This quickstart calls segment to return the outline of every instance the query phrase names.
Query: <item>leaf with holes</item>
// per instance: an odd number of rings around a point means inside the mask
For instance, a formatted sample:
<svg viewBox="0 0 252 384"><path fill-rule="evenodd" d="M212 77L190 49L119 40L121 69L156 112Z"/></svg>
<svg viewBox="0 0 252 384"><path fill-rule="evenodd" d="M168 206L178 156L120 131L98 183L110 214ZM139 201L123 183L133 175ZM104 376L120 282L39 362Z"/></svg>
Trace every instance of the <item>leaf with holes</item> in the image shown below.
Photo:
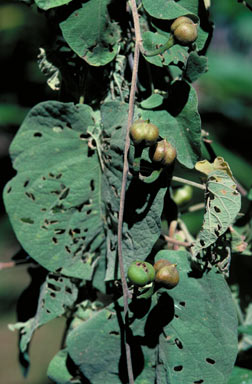
<svg viewBox="0 0 252 384"><path fill-rule="evenodd" d="M99 196L100 186L100 166L96 152L88 146L89 134L95 124L91 114L91 108L85 105L75 105L71 103L62 103L54 101L49 101L37 105L30 111L13 141L10 148L10 152L17 175L6 185L4 193L5 206L17 237L23 247L29 255L49 271L57 271L68 276L90 279L95 262L96 254L103 245L104 239L101 217L101 204Z"/></svg>
<svg viewBox="0 0 252 384"><path fill-rule="evenodd" d="M199 278L194 277L189 262L190 254L183 251L162 251L157 254L156 260L165 258L176 264L180 274L180 281L176 288L169 290L161 288L152 297L152 301L140 300L132 301L129 306L130 329L127 335L132 354L133 370L136 383L147 383L194 384L198 383L211 384L225 384L232 370L237 352L237 318L230 291L224 277L213 269ZM121 349L122 337L123 298L117 302L113 303L81 324L68 334L67 341L67 347L69 354L84 375L92 384L111 383L126 383L126 361ZM95 359L89 358L96 355Z"/></svg>
<svg viewBox="0 0 252 384"><path fill-rule="evenodd" d="M64 21L60 25L64 38L74 52L89 64L95 66L105 65L114 59L118 50L118 43L120 39L120 28L117 24L110 21L107 6L111 0L91 0L82 5L82 8L76 10Z"/></svg>
<svg viewBox="0 0 252 384"><path fill-rule="evenodd" d="M226 171L216 170L208 174L205 197L205 210L203 226L199 233L195 243L191 249L194 257L203 249L208 247L212 244L215 243L218 238L225 233L228 228L234 221L240 210L241 204L241 197L238 191L237 191L235 182Z"/></svg>
<svg viewBox="0 0 252 384"><path fill-rule="evenodd" d="M214 269L196 278L190 268L190 253L179 251L160 251L154 260L167 259L172 263L176 263L180 274L180 282L172 291L163 290L158 301L164 301L159 309L165 317L165 310L161 307L169 303L174 316L171 322L164 327L164 332L160 333L159 342L159 357L166 372L166 382L173 384L185 383L190 384L202 383L207 384L225 384L232 370L237 354L237 317L230 290L223 276ZM173 299L170 303L169 295ZM167 306L166 311L170 311Z"/></svg>
<svg viewBox="0 0 252 384"><path fill-rule="evenodd" d="M101 110L103 129L103 153L105 169L102 178L102 198L106 207L107 256L108 260L106 279L111 280L118 276L117 266L117 227L122 176L122 163L125 141L125 137L121 132L125 132L128 116L128 104L117 102L108 102L103 105ZM136 258L136 254L139 259L144 260L150 252L154 244L160 236L161 222L160 218L163 207L163 198L166 191L167 181L163 184L160 182L146 185L143 181L129 175L126 194L122 244L124 259L124 266L126 270L130 263ZM131 165L134 149L132 145L129 160Z"/></svg>
<svg viewBox="0 0 252 384"><path fill-rule="evenodd" d="M104 309L100 311L69 333L66 341L67 349L74 362L79 368L89 383L96 384L108 383L113 384L126 383L127 375L126 361L124 353L122 351L122 330L123 300L122 298L117 302L113 303ZM154 383L155 379L155 351L141 344L141 337L137 338L131 332L128 336L130 341L133 366L133 371L138 377L135 383ZM147 315L137 322L135 330L143 330L144 324ZM89 358L94 355L96 358ZM145 370L142 369L145 363Z"/></svg>
<svg viewBox="0 0 252 384"><path fill-rule="evenodd" d="M26 361L26 371L29 365L28 354L29 344L36 329L59 316L65 313L68 308L72 307L77 298L78 292L77 287L73 284L69 278L52 274L48 274L45 282L41 287L37 310L35 316L24 323L17 323L8 327L12 330L16 329L20 331L20 335L19 346L20 352L24 357L23 361Z"/></svg>

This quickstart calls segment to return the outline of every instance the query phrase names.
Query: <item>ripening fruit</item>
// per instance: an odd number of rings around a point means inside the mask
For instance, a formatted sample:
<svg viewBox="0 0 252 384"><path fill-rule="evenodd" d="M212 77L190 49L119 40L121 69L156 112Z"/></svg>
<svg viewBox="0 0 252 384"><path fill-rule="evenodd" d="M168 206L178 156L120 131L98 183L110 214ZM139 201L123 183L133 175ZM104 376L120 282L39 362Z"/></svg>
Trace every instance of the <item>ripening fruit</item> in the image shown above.
<svg viewBox="0 0 252 384"><path fill-rule="evenodd" d="M154 281L155 275L155 270L153 266L149 263L144 261L135 260L137 261L132 262L128 269L127 276L131 283L137 286L141 287L146 285L153 281Z"/></svg>
<svg viewBox="0 0 252 384"><path fill-rule="evenodd" d="M159 130L157 126L153 124L152 124L147 120L143 120L139 119L134 122L130 128L130 136L132 140L135 145L143 144L146 146L151 146L155 144L159 136Z"/></svg>
<svg viewBox="0 0 252 384"><path fill-rule="evenodd" d="M174 37L178 43L185 46L190 44L194 42L197 38L198 37L197 26L190 18L184 16L180 16L182 17L177 18L172 24L170 29L173 34Z"/></svg>
<svg viewBox="0 0 252 384"><path fill-rule="evenodd" d="M161 284L167 288L170 289L174 288L179 282L179 273L177 269L177 265L172 263L167 260L163 259L160 260L159 260L154 264L154 268L156 272L155 278L155 282Z"/></svg>
<svg viewBox="0 0 252 384"><path fill-rule="evenodd" d="M168 141L164 139L164 140L158 142L157 144L153 155L150 155L151 159L155 162L160 163L164 166L166 166L171 165L174 161L176 157L176 150Z"/></svg>
<svg viewBox="0 0 252 384"><path fill-rule="evenodd" d="M172 265L172 263L166 259L161 259L157 261L156 261L154 265L155 272L157 272L163 267L169 265L167 266Z"/></svg>

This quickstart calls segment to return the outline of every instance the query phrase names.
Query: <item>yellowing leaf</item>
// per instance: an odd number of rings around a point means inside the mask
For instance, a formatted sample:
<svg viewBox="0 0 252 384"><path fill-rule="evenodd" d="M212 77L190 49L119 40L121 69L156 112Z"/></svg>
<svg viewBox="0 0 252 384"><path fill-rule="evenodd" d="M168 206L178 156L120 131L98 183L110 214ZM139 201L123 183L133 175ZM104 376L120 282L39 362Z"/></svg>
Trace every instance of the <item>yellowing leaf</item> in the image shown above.
<svg viewBox="0 0 252 384"><path fill-rule="evenodd" d="M222 158L223 157L217 156L213 163L211 163L207 160L203 160L196 163L195 168L197 170L200 172L206 174L204 175L209 175L210 173L216 171L214 170L219 170L223 171L234 180L233 177L231 170L228 163Z"/></svg>

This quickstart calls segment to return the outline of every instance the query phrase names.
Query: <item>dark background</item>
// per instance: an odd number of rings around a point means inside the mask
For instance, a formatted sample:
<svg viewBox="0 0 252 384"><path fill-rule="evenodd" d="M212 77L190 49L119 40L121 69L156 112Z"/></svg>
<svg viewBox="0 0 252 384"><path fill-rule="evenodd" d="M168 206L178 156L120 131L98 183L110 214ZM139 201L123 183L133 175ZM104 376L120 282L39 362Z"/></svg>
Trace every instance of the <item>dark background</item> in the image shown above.
<svg viewBox="0 0 252 384"><path fill-rule="evenodd" d="M252 12L234 0L213 1L210 13L215 25L213 40L208 53L210 70L195 83L199 99L199 108L204 129L209 132L216 154L224 157L229 163L236 178L245 189L249 189L252 184L252 158L251 154L252 132ZM38 48L43 46L50 41L50 34L43 15L34 7L29 7L25 4L12 1L1 1L0 8L0 61L1 65L0 78L0 131L1 191L6 183L14 174L8 154L8 147L29 109L41 101L57 98L57 94L50 90L43 75L38 68L37 63ZM0 382L6 384L45 384L50 382L46 376L47 365L59 348L65 321L59 318L37 331L31 345L31 371L26 381L22 376L18 363L17 332L9 331L7 325L16 322L16 307L17 299L30 282L26 265L0 271ZM6 216L2 199L0 199L0 262L10 261L12 257L20 248ZM202 214L188 217L188 223L192 231L196 232L201 224ZM252 270L250 257L242 257L240 264L251 276ZM252 299L250 294L248 300Z"/></svg>

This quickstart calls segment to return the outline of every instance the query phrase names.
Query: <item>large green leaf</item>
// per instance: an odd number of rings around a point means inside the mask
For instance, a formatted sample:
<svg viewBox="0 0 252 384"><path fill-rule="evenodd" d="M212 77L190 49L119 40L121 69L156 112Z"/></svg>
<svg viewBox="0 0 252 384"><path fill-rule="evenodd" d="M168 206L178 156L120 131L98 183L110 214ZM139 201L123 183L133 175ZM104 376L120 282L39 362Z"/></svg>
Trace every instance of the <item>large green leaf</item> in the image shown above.
<svg viewBox="0 0 252 384"><path fill-rule="evenodd" d="M180 281L177 287L172 290L160 289L152 298L152 302L144 300L131 301L130 306L130 316L131 330L128 334L128 339L132 352L133 368L136 378L135 383L179 384L184 383L225 384L232 370L237 352L237 318L230 291L223 276L213 269L199 278L193 277L188 259L189 253L182 251L160 251L156 259L167 258L172 262L176 262L180 275ZM125 383L125 359L121 355L122 332L121 321L123 314L122 299L117 303L113 304L97 313L69 333L67 340L67 348L71 357L81 370L84 375L92 384L109 383Z"/></svg>
<svg viewBox="0 0 252 384"><path fill-rule="evenodd" d="M107 7L111 0L90 0L84 3L81 8L75 11L64 21L60 25L64 37L69 45L77 55L84 59L89 64L95 66L105 65L113 60L118 50L118 43L120 39L120 28L118 24L110 22Z"/></svg>
<svg viewBox="0 0 252 384"><path fill-rule="evenodd" d="M224 234L230 225L232 225L236 217L240 210L241 204L241 196L237 190L236 185L232 177L224 171L220 170L216 170L209 173L206 186L205 201L205 212L203 225L195 243L191 249L194 256L198 254L200 250L208 247L216 241L220 236Z"/></svg>
<svg viewBox="0 0 252 384"><path fill-rule="evenodd" d="M214 269L198 278L193 276L185 252L167 251L160 251L155 260L166 258L177 265L180 275L180 281L177 287L168 293L174 301L174 319L164 328L165 332L160 335L160 355L166 371L167 382L179 384L184 383L225 384L232 370L237 354L237 317L230 290L223 276Z"/></svg>
<svg viewBox="0 0 252 384"><path fill-rule="evenodd" d="M201 128L201 122L198 110L198 104L196 91L191 87L190 87L183 82L176 82L171 89L172 95L177 101L179 96L183 103L180 109L172 115L166 110L155 111L147 110L138 110L139 113L143 119L148 119L159 127L160 136L167 139L177 150L177 158L179 162L189 168L193 168L195 164L200 158ZM179 102L177 102L176 108L179 108Z"/></svg>
<svg viewBox="0 0 252 384"><path fill-rule="evenodd" d="M106 224L107 254L108 262L106 279L113 279L117 270L117 226L119 207L120 191L121 191L123 156L125 140L125 135L128 116L128 104L117 102L107 102L102 106L101 110L103 129L103 152L104 170L102 182L102 196L106 209ZM151 185L147 185L136 177L129 176L126 195L122 245L125 268L137 257L144 260L150 252L154 244L160 235L161 222L160 218L163 207L163 199L166 188L162 188L159 184ZM132 154L134 151L133 145L131 148L130 161L132 163Z"/></svg>
<svg viewBox="0 0 252 384"><path fill-rule="evenodd" d="M10 152L17 175L5 186L4 197L6 209L17 237L23 247L31 257L48 270L53 271L59 271L65 275L82 278L90 278L93 269L92 264L95 253L100 247L103 241L101 214L100 189L100 166L96 153L88 148L88 130L92 130L94 123L91 114L91 108L85 105L66 104L54 101L49 101L37 105L30 111L12 143L10 148Z"/></svg>

